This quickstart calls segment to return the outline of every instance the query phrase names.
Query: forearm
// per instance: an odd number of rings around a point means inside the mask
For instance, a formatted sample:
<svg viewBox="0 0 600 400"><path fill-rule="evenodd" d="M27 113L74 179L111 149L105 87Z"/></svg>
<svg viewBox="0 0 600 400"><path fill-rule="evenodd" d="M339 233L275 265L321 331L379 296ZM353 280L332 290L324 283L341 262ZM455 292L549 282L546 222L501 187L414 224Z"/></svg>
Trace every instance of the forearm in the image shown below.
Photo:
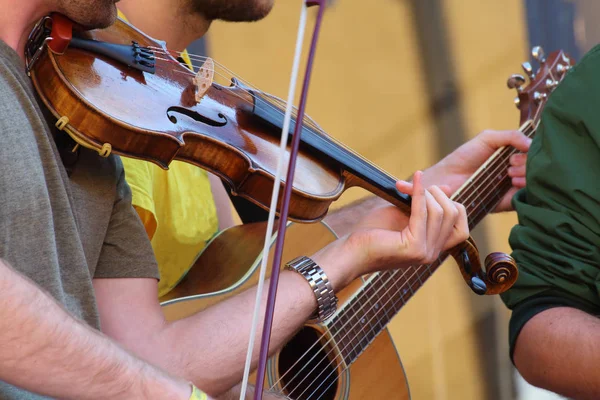
<svg viewBox="0 0 600 400"><path fill-rule="evenodd" d="M162 357L152 350L152 346L145 348L149 357L158 357L151 360L172 372L192 381L212 395L219 395L241 381L247 351L251 321L256 295L256 287L190 317L167 325L152 342L161 347L161 352L173 356ZM300 329L317 307L315 295L305 278L293 271L282 271L279 280L273 326L270 343L270 354L280 348ZM311 257L325 270L335 290L339 290L344 287L355 277L355 273L344 268L352 263L344 257L350 257L343 246L343 240L332 244L327 252L321 251ZM258 331L253 354L253 367L258 359L264 312L269 280L265 284Z"/></svg>
<svg viewBox="0 0 600 400"><path fill-rule="evenodd" d="M175 361L173 357L150 360L178 375L185 377L212 395L219 395L241 381L245 362L250 330L251 316L253 312L256 293L256 287L191 317L177 321L167 326L155 340L166 351L174 355ZM315 296L304 278L294 272L282 271L278 287L273 326L270 343L270 353L280 348L305 322L316 307ZM266 299L264 294L261 310L258 331L253 356L253 366L257 363ZM268 289L268 280L265 284L265 295ZM151 357L157 356L155 352Z"/></svg>
<svg viewBox="0 0 600 400"><path fill-rule="evenodd" d="M0 379L21 388L49 396L70 399L110 399L149 398L155 393L162 393L164 399L182 399L181 395L190 389L183 381L176 381L167 375L135 358L104 336L71 317L49 296L28 280L17 273L0 261Z"/></svg>
<svg viewBox="0 0 600 400"><path fill-rule="evenodd" d="M323 220L334 232L339 237L344 236L350 233L357 222L374 209L377 208L390 205L390 203L376 196L371 195L369 196L342 207L329 213Z"/></svg>
<svg viewBox="0 0 600 400"><path fill-rule="evenodd" d="M600 392L600 371L597 366L600 361L600 321L595 317L573 308L555 308L543 312L537 315L528 322L520 333L516 344L514 356L515 364L525 379L532 384L555 392L567 397L580 400L597 399Z"/></svg>

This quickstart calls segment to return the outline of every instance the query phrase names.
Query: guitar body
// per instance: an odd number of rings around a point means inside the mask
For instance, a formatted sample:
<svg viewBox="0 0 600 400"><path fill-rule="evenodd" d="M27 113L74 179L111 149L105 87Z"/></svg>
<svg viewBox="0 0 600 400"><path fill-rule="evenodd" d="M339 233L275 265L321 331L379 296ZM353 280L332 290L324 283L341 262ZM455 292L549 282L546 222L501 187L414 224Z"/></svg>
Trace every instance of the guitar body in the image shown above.
<svg viewBox="0 0 600 400"><path fill-rule="evenodd" d="M327 335L327 327L323 325L307 325L280 351L269 360L265 387L269 388L283 376L277 388L281 389L294 400L355 400L370 399L403 400L410 399L407 379L402 365L390 335L387 329L377 336L365 351L346 370L345 365L331 367L334 360L340 360L334 341L322 340L319 344L315 358L307 373L284 373L323 334ZM188 273L175 289L161 299L163 310L168 320L181 319L222 301L255 285L258 280L266 224L260 223L233 227L217 235L200 255ZM287 228L283 259L290 260L301 255L310 255L336 239L335 235L324 223L309 224L290 224ZM362 280L357 280L338 294L341 305L362 286ZM273 236L271 243L271 254L275 240ZM297 379L290 382L285 379ZM320 363L316 360L329 361Z"/></svg>

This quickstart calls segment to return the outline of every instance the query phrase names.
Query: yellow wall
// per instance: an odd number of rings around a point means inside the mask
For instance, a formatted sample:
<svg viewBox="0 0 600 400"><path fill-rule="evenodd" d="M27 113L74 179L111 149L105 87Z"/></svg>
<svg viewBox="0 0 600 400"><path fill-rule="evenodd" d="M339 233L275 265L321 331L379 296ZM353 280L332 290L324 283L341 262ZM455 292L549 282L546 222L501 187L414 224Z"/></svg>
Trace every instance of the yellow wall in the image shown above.
<svg viewBox="0 0 600 400"><path fill-rule="evenodd" d="M419 63L419 55L408 1L372 0L365 2L343 0L337 2L327 13L318 51L308 106L309 113L326 131L396 176L406 177L416 169L424 168L436 161L434 150L435 130L428 113L425 82ZM480 336L474 329L481 320L497 309L504 320L500 321L501 345L505 346L506 314L498 299L477 299L464 284L453 262L447 262L393 321L390 327L409 378L413 399L485 399L481 372ZM485 2L474 0L444 0L443 5L448 27L458 88L462 97L466 132L469 137L486 128L510 129L518 127L518 115L512 101L515 94L506 90L505 81L509 74L517 72L526 55L526 39L520 0ZM209 52L215 59L266 92L286 97L300 2L278 0L273 13L263 22L252 24L215 23L209 35ZM509 251L506 238L516 219L508 215L489 217L485 228L494 251ZM505 347L496 348L496 343L490 341L486 356L501 350L504 367L510 366ZM347 203L366 193L356 190L345 194L337 206ZM497 374L506 378L510 372L503 368ZM313 11L309 23L315 21Z"/></svg>

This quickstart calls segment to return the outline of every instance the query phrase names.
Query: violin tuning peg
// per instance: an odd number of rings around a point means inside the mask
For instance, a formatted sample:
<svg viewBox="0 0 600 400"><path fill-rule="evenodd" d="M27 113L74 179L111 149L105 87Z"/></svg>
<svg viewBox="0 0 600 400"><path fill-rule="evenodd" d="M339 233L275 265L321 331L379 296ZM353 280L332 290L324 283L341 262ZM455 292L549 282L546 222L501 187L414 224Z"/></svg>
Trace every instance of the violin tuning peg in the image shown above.
<svg viewBox="0 0 600 400"><path fill-rule="evenodd" d="M532 50L532 54L533 58L537 60L539 63L543 64L546 60L545 53L542 47L540 46L534 46Z"/></svg>
<svg viewBox="0 0 600 400"><path fill-rule="evenodd" d="M534 74L532 65L528 62L524 62L522 65L522 67L527 76L531 79L529 80L534 80L535 78L535 74Z"/></svg>
<svg viewBox="0 0 600 400"><path fill-rule="evenodd" d="M522 85L526 82L525 78L521 75L517 74L512 74L507 81L507 85L509 89L516 89L520 92L522 89Z"/></svg>

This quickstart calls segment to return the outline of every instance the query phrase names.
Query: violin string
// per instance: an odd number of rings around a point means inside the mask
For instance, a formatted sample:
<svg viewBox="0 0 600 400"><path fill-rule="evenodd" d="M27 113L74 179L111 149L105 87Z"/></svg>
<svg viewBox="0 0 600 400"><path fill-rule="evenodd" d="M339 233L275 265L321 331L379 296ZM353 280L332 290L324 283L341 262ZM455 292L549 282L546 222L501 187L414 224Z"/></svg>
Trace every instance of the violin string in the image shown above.
<svg viewBox="0 0 600 400"><path fill-rule="evenodd" d="M269 108L284 117L284 112L283 110L287 104L283 100L276 97L259 92L262 95L268 96L269 100L274 101L280 104L279 108L268 101L265 101ZM304 116L304 125L307 125L311 127L320 134L327 137L328 140L335 142L335 140L329 136L318 126L314 120L308 116ZM182 65L182 66L186 67L185 70L181 69L173 69L173 72L191 76L195 76L196 74L188 69L186 65L178 61L171 59L167 59L155 56L155 59L161 60ZM228 76L214 69L208 69L226 80L228 79ZM233 91L232 94L244 101L248 104L254 106L249 100L244 98ZM252 96L252 93L248 90L238 86L239 89ZM297 118L297 107L293 106L293 116ZM257 107L259 110L266 111L264 108ZM243 80L237 79L241 82Z"/></svg>
<svg viewBox="0 0 600 400"><path fill-rule="evenodd" d="M303 126L308 126L312 128L312 132L310 131L304 134L317 135L327 142L333 144L346 152L352 156L359 162L371 168L373 173L377 173L389 180L394 182L398 180L397 177L391 175L352 149L348 147L338 140L330 136L309 116L305 115L303 119ZM284 115L284 110L287 105L285 101L275 96L264 93L251 84L235 74L227 68L213 59L213 64L215 65L215 69L208 69L228 81L228 77L222 73L216 71L217 67L227 72L231 76L248 88L238 86L238 88L251 96L254 96L248 89L254 89L257 93L254 95L261 95L268 108L283 117ZM168 59L154 57L158 59L167 61L184 66L188 74L193 75L195 74L187 68L187 64L172 58L173 54L167 52L156 47L149 47L152 49L156 49L160 50L161 54L172 57ZM262 111L266 110L261 107L257 107L248 100L243 98L238 93L233 93L240 99ZM297 107L293 107L293 115L297 120ZM199 56L195 58L205 60L210 57ZM194 65L192 60L193 68L200 68L200 65ZM184 71L176 70L176 72L184 73ZM279 105L273 104L273 102L279 103ZM181 54L183 52L174 52ZM268 99L263 96L268 96Z"/></svg>
<svg viewBox="0 0 600 400"><path fill-rule="evenodd" d="M274 388L285 376L290 369L294 367L296 363L280 378L271 388ZM333 340L334 339L338 339L338 341L343 339L346 337L340 338L336 338L335 335L331 335L333 336L325 345L329 343L329 341ZM507 183L509 182L504 181L497 185L498 186L507 186ZM311 362L313 360L316 355L312 357L312 359L305 363L307 364ZM511 154L509 156L517 152L516 149L513 149ZM480 216L478 214L481 214L483 210L479 211L476 215L476 217ZM298 373L289 381L291 382L295 379ZM492 169L497 170L497 167L505 167L504 165L500 165L495 168ZM422 266L417 268L419 270L416 272L422 272L420 270ZM409 278L409 281L414 275L416 274L412 274ZM323 335L319 340L318 342L320 342L320 340L326 335ZM506 158L501 159L506 162L507 158ZM422 273L418 276L423 277ZM300 357L299 360L303 357L306 355L304 355ZM345 327L343 326L339 329L343 329ZM528 136L531 134L527 133L527 137ZM375 295L376 295L380 294L376 292ZM362 306L359 310L360 311L362 310ZM326 356L326 357L329 356L329 352ZM299 386L302 382L301 382L297 385ZM480 193L482 192L480 191L476 191ZM391 278L387 281L389 282L391 279ZM363 330L365 329L363 324ZM301 369L299 372L300 372L303 370ZM284 387L282 390L283 390L286 388ZM403 287L399 288L402 289L403 289ZM504 156L506 157L506 153ZM385 291L387 292L389 289ZM312 369L314 370L316 367ZM412 289L411 285L410 288ZM348 334L344 335L347 336ZM372 306L371 310L373 308ZM373 316L372 320L374 318ZM351 339L354 340L354 339L355 338ZM309 351L311 350L310 348Z"/></svg>
<svg viewBox="0 0 600 400"><path fill-rule="evenodd" d="M285 109L286 103L283 99L264 93L254 85L234 73L228 68L213 59L215 66L227 72L231 77L235 78L249 88L255 90L260 94L269 96L270 99L274 100L280 104L281 108L275 107L271 108L283 115L283 111L280 109ZM312 118L305 116L305 121L308 120L311 126L320 133L326 136L331 141L341 146L345 146L343 144L334 138L329 136ZM200 66L193 63L194 60L205 61L211 57L203 56L194 56L188 53L194 67L196 68L200 68ZM182 65L186 66L187 64L174 60L172 60ZM364 159L362 160L369 163L371 163L358 154L354 154ZM228 77L223 74L218 74L226 80ZM239 88L245 91L250 94L250 92L243 88ZM161 51L165 54L172 55L165 51ZM155 47L149 47L152 49L160 49ZM182 54L182 52L176 52L174 53ZM216 73L216 69L211 71ZM294 107L295 111L298 108ZM346 149L351 151L351 149ZM166 60L161 58L159 59Z"/></svg>

